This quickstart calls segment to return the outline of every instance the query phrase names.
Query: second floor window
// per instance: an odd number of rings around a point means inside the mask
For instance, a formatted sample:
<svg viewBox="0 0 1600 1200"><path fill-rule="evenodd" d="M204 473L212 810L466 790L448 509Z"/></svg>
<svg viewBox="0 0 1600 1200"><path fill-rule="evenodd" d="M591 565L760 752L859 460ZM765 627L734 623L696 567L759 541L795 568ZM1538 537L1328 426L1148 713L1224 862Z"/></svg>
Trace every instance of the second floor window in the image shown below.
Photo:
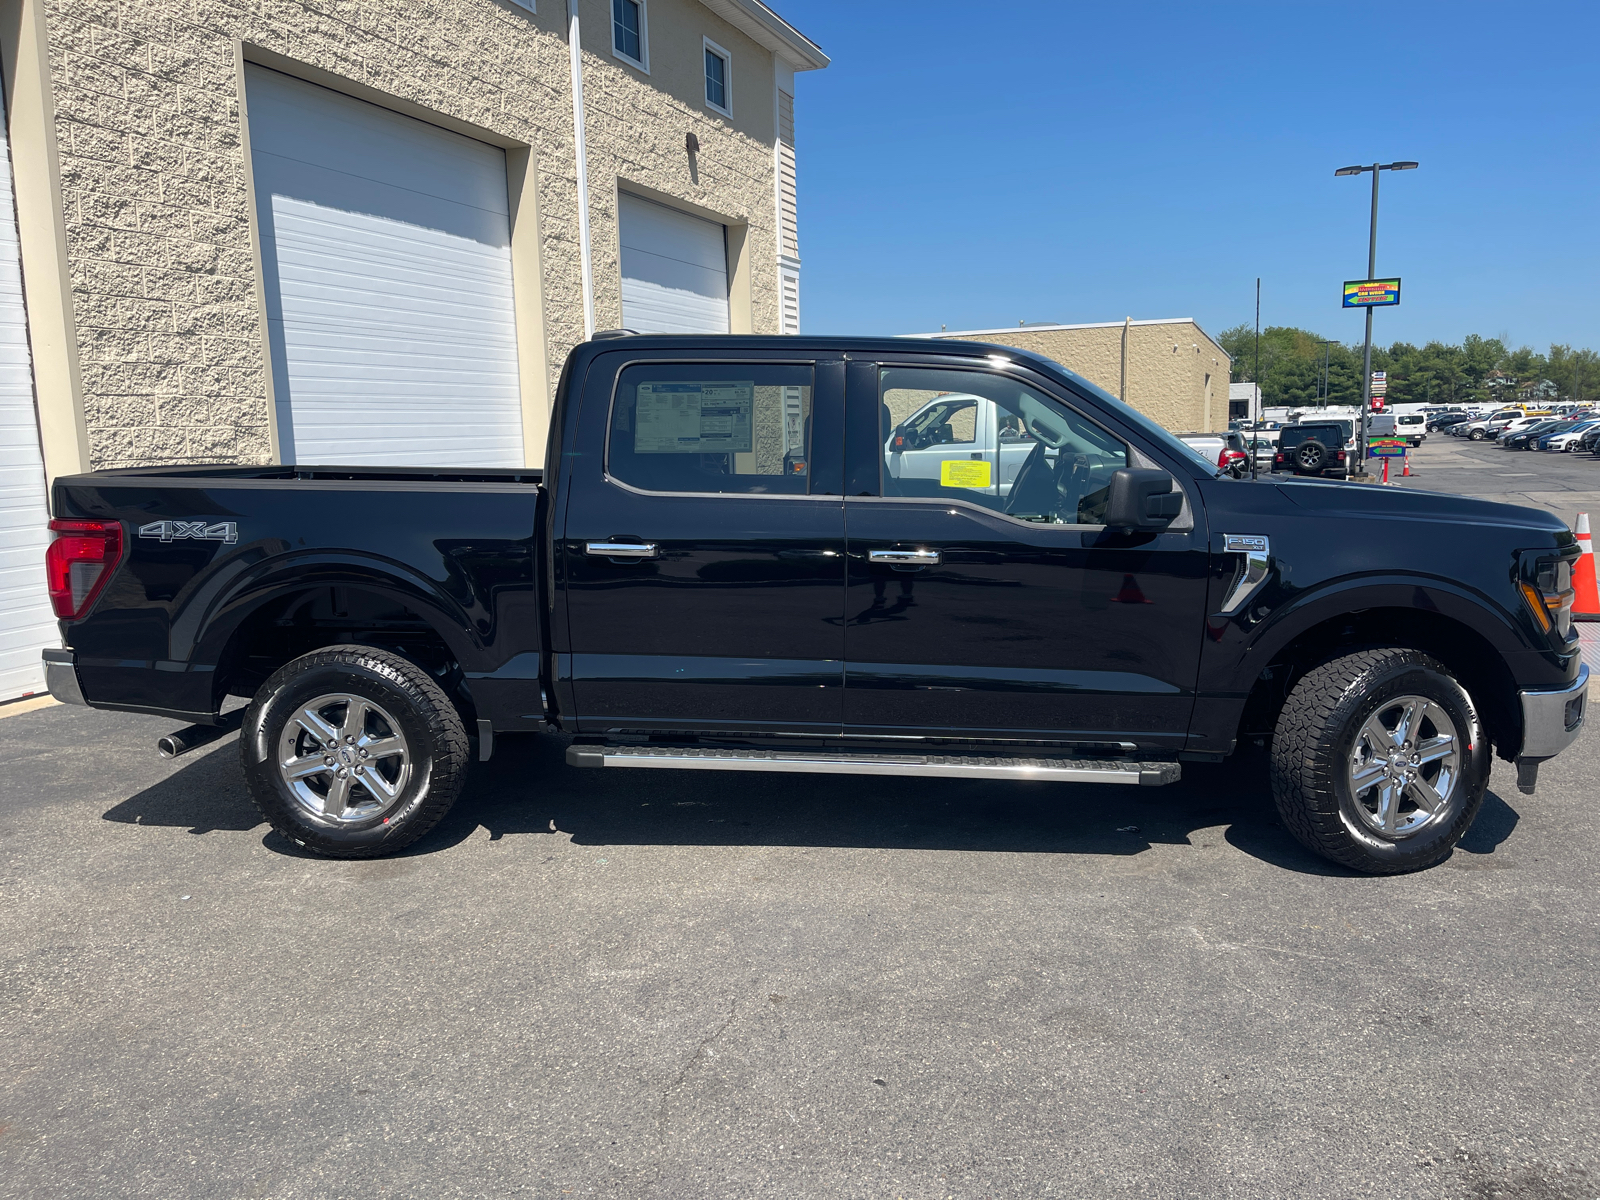
<svg viewBox="0 0 1600 1200"><path fill-rule="evenodd" d="M725 114L729 113L730 106L728 96L729 55L707 39L704 46L705 66L705 98L709 106Z"/></svg>
<svg viewBox="0 0 1600 1200"><path fill-rule="evenodd" d="M644 60L642 4L637 0L612 0L614 45L614 50L618 55L642 65Z"/></svg>

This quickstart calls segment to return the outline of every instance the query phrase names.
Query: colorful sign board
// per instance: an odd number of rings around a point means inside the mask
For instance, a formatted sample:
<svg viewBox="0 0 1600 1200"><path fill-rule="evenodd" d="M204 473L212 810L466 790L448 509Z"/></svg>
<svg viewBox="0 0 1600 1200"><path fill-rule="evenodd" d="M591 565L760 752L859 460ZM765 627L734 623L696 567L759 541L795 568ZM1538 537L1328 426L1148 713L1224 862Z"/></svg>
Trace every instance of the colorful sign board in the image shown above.
<svg viewBox="0 0 1600 1200"><path fill-rule="evenodd" d="M1375 436L1368 439L1368 456L1377 458L1404 457L1409 450L1409 443L1405 439L1388 436Z"/></svg>
<svg viewBox="0 0 1600 1200"><path fill-rule="evenodd" d="M1343 308L1356 308L1399 305L1400 299L1401 279L1391 279L1347 281L1343 284Z"/></svg>

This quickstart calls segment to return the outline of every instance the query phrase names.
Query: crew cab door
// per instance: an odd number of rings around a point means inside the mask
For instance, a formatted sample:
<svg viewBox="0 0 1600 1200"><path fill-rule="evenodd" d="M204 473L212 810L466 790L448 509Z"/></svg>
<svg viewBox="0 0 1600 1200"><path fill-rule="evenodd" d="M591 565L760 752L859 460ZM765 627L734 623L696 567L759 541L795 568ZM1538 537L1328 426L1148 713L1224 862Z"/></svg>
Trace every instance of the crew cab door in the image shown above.
<svg viewBox="0 0 1600 1200"><path fill-rule="evenodd" d="M841 489L843 364L769 358L745 361L658 352L601 356L590 369L566 460L567 498L555 539L559 600L554 613L557 699L581 733L653 731L838 734L842 722L844 535Z"/></svg>
<svg viewBox="0 0 1600 1200"><path fill-rule="evenodd" d="M1078 406L1017 370L851 362L848 366L846 672L845 731L863 735L1114 742L1152 748L1180 748L1188 731L1204 629L1208 548L1193 489L1185 513L1167 533L1136 535L1113 534L1100 523L1112 471L1153 463L1077 398ZM1024 460L1001 492L997 461L953 442L943 465L902 472L882 434L941 396L981 397Z"/></svg>

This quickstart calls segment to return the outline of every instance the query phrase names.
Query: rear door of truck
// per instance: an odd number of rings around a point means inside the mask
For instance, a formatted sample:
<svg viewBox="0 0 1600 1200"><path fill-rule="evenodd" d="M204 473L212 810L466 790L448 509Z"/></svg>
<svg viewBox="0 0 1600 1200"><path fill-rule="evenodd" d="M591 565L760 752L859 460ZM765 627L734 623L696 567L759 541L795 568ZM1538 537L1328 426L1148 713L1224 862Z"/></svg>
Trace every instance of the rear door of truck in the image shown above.
<svg viewBox="0 0 1600 1200"><path fill-rule="evenodd" d="M841 491L843 362L758 352L736 361L716 352L621 350L595 359L586 376L564 474L564 512L557 514L554 549L562 598L553 635L565 640L555 664L557 692L565 694L579 732L647 731L831 734L841 729L843 680L844 520Z"/></svg>

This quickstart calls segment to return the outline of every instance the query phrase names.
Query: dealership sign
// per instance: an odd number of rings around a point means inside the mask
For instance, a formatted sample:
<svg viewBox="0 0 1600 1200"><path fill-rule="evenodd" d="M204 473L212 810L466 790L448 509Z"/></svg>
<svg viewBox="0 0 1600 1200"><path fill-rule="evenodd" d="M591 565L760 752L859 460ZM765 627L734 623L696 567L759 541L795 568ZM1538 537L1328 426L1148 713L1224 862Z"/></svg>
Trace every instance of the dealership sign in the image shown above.
<svg viewBox="0 0 1600 1200"><path fill-rule="evenodd" d="M1367 308L1381 306L1394 306L1400 303L1400 278L1391 279L1347 281L1343 284L1343 308Z"/></svg>

